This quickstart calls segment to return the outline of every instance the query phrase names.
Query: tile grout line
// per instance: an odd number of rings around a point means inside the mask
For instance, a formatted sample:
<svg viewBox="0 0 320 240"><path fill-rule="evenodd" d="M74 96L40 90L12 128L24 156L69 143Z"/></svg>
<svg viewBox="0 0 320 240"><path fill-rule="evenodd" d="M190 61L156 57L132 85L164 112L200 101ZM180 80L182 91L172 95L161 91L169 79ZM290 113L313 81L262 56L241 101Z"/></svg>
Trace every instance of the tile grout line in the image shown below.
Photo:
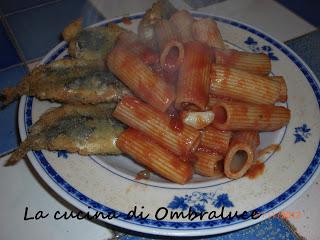
<svg viewBox="0 0 320 240"><path fill-rule="evenodd" d="M37 57L26 61L27 66L28 64L32 64L32 63L41 61L44 57L45 56L39 56L41 57Z"/></svg>
<svg viewBox="0 0 320 240"><path fill-rule="evenodd" d="M320 31L320 28L317 28L314 30L299 36L295 37L284 42L286 44L291 41L295 40L299 40L297 39L305 37L308 35L314 33L318 31Z"/></svg>
<svg viewBox="0 0 320 240"><path fill-rule="evenodd" d="M6 18L7 17L12 15L17 14L30 10L40 7L41 7L53 4L63 1L64 0L53 0L48 2L30 7L14 11L10 13L4 14L2 10L0 8L0 21L4 27L5 31L8 36L10 41L15 49L19 58L20 58L21 62L17 64L14 64L5 68L0 69L0 72L2 72L18 66L23 66L29 71L28 63L29 64L33 62L38 61L43 57L27 60L26 59L22 50L16 38L14 33L9 24Z"/></svg>
<svg viewBox="0 0 320 240"><path fill-rule="evenodd" d="M4 68L2 68L0 69L0 73L11 69L16 67L25 66L25 63L22 62L8 66Z"/></svg>
<svg viewBox="0 0 320 240"><path fill-rule="evenodd" d="M106 18L100 10L93 4L92 3L90 0L87 0L87 4L91 4L90 5L95 11L99 16L97 16L103 18L101 19L106 19Z"/></svg>
<svg viewBox="0 0 320 240"><path fill-rule="evenodd" d="M17 52L18 55L21 61L25 66L26 64L26 59L20 46L17 40L13 31L7 21L5 17L2 18L2 23L9 38L9 39Z"/></svg>
<svg viewBox="0 0 320 240"><path fill-rule="evenodd" d="M16 14L22 13L26 11L27 11L37 8L53 4L64 1L62 0L54 0L44 3L29 7L22 9L17 10L3 15L5 17L6 17Z"/></svg>

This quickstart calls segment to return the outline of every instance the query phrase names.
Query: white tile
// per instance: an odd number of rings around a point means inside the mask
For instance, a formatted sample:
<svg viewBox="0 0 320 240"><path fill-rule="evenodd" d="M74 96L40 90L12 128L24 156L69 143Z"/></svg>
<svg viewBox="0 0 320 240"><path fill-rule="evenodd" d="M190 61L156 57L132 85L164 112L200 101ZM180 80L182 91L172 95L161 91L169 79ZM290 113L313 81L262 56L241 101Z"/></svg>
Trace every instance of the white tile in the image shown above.
<svg viewBox="0 0 320 240"><path fill-rule="evenodd" d="M278 3L272 0L228 0L210 6L198 9L200 11L231 18L244 22L262 30L283 42L315 30L316 28L299 17Z"/></svg>
<svg viewBox="0 0 320 240"><path fill-rule="evenodd" d="M3 167L2 165L8 157L0 158L0 183L1 199L0 210L1 214L0 223L0 238L8 240L22 239L27 240L41 239L45 240L48 239L52 240L59 239L79 239L102 240L108 239L112 233L105 227L87 220L78 220L72 219L55 221L53 217L55 211L59 210L60 212L76 210L56 194L52 192L41 179L34 177L38 175L31 172L24 160L20 162L17 165L9 167ZM50 214L47 218L37 221L33 220L23 221L25 210L28 205L30 214L41 210Z"/></svg>
<svg viewBox="0 0 320 240"><path fill-rule="evenodd" d="M107 0L109 1L101 0L89 0L92 4L104 17L108 19L116 17L123 16L133 13L145 11L149 8L151 7L153 2L156 2L156 0L123 0L119 1L115 0Z"/></svg>
<svg viewBox="0 0 320 240"><path fill-rule="evenodd" d="M301 218L290 218L289 220L296 228L298 233L307 239L312 240L319 239L320 233L319 223L320 223L319 205L320 193L320 175L319 175L309 189L305 191L301 197L288 207L284 211L297 212L301 212Z"/></svg>

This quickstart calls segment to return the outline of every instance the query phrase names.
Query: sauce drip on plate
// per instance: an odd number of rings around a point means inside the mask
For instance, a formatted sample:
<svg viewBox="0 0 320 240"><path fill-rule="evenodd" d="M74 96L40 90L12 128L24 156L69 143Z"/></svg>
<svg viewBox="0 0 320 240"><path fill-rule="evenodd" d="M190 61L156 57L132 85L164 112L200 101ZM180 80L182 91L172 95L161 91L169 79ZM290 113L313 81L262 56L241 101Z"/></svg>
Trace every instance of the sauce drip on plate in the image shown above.
<svg viewBox="0 0 320 240"><path fill-rule="evenodd" d="M252 164L252 165L249 169L245 175L247 177L250 179L254 179L263 174L265 168L265 164L264 163L259 161L258 159L256 162Z"/></svg>

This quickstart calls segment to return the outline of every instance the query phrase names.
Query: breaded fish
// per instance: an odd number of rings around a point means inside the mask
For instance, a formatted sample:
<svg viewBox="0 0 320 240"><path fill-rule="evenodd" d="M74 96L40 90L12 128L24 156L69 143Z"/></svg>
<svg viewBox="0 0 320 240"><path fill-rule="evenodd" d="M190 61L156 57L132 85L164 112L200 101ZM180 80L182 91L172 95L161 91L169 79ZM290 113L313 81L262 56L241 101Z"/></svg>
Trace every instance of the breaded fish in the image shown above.
<svg viewBox="0 0 320 240"><path fill-rule="evenodd" d="M156 43L155 38L155 34L154 27L158 20L163 19L169 19L177 10L170 2L169 0L160 0L155 3L152 6L149 10L147 10L143 18L139 23L138 32L140 40L147 43L153 47L155 47Z"/></svg>
<svg viewBox="0 0 320 240"><path fill-rule="evenodd" d="M64 30L62 34L63 38L69 43L68 51L70 56L87 60L103 61L106 56L110 51L113 47L116 41L119 34L125 30L117 25L112 23L107 24L107 26L99 27L95 27L83 29L82 24L82 17L67 26Z"/></svg>
<svg viewBox="0 0 320 240"><path fill-rule="evenodd" d="M44 149L51 150L64 150L82 155L102 154L121 154L120 150L116 146L116 141L118 136L124 129L124 125L111 116L116 104L110 104L88 105L80 105L76 106L70 105L66 105L56 108L50 110L40 117L40 119L31 127L30 132L27 138L11 156L5 165L12 165L24 157L29 150L40 150Z"/></svg>
<svg viewBox="0 0 320 240"><path fill-rule="evenodd" d="M64 103L81 104L95 104L105 102L115 102L120 100L122 96L130 93L129 89L102 65L97 64L95 61L88 61L80 59L61 59L46 65L41 65L37 67L26 76L22 80L16 87L4 89L2 95L3 104L6 105L22 95L34 96L43 100L51 100Z"/></svg>

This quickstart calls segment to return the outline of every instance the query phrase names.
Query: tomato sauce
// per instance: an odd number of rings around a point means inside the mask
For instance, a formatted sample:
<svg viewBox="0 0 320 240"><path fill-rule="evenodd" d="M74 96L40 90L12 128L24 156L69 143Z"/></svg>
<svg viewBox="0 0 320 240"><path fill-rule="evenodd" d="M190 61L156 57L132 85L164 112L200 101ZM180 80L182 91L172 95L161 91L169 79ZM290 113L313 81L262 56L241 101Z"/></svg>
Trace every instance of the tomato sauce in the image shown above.
<svg viewBox="0 0 320 240"><path fill-rule="evenodd" d="M200 145L197 149L198 152L202 152L210 154L216 154L217 152L210 148L205 147Z"/></svg>
<svg viewBox="0 0 320 240"><path fill-rule="evenodd" d="M261 163L259 160L257 161L253 164L252 165L249 169L245 175L247 177L250 179L254 179L263 174L263 173L265 169L265 165L262 161Z"/></svg>
<svg viewBox="0 0 320 240"><path fill-rule="evenodd" d="M169 52L167 56L166 55L165 63L163 67L164 68L166 72L174 72L176 71L178 67L177 64L178 64L177 61L179 57L179 49L177 47L173 47Z"/></svg>
<svg viewBox="0 0 320 240"><path fill-rule="evenodd" d="M177 132L182 132L184 127L183 121L182 120L181 115L177 109L176 109L172 106L168 111L168 112L170 119L169 125L171 129Z"/></svg>
<svg viewBox="0 0 320 240"><path fill-rule="evenodd" d="M159 62L159 54L151 49L149 48L144 48L140 55L140 56L142 60L146 65L150 65L155 64Z"/></svg>
<svg viewBox="0 0 320 240"><path fill-rule="evenodd" d="M195 164L198 160L197 156L192 153L189 153L184 155L183 154L182 159L183 161L191 164Z"/></svg>

